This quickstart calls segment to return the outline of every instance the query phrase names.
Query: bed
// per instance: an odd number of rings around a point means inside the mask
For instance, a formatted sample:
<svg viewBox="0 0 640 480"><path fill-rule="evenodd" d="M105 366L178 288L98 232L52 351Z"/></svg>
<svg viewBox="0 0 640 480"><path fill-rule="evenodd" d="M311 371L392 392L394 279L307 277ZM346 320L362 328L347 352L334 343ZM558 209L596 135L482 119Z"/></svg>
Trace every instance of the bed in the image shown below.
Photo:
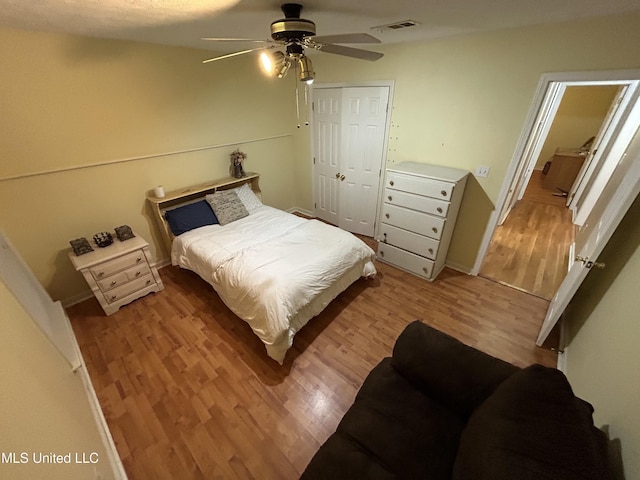
<svg viewBox="0 0 640 480"><path fill-rule="evenodd" d="M375 252L363 242L352 234L317 220L303 218L262 204L257 174L249 173L244 179L225 179L177 192L170 192L165 199L150 199L167 244L170 248L172 264L193 271L212 286L226 305L239 317L248 323L264 344L268 355L279 363L283 363L287 350L292 346L294 335L312 318L320 313L331 301L360 277L372 278L377 273L374 264ZM182 209L201 210L200 214L208 215L206 204L210 206L217 223L193 217L194 229L187 220L184 231L176 227L176 218ZM231 221L223 209L231 210L230 202L241 211L236 196L247 213L231 214Z"/></svg>

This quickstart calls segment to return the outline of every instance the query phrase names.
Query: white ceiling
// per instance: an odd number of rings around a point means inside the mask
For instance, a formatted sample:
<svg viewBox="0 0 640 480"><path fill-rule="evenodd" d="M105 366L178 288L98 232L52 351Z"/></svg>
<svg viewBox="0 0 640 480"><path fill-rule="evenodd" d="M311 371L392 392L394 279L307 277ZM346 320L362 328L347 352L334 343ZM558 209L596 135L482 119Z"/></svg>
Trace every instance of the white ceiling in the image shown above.
<svg viewBox="0 0 640 480"><path fill-rule="evenodd" d="M191 47L226 52L239 49L237 44L206 42L200 37L235 37L268 39L270 22L283 17L279 0L0 0L0 26L30 30L60 32L97 37L132 40L160 44ZM384 43L404 42L483 31L640 11L640 0L361 0L357 2L344 0L301 0L304 6L302 17L315 21L318 35L367 32L376 36ZM396 31L379 32L372 27L409 19L418 22L419 26Z"/></svg>

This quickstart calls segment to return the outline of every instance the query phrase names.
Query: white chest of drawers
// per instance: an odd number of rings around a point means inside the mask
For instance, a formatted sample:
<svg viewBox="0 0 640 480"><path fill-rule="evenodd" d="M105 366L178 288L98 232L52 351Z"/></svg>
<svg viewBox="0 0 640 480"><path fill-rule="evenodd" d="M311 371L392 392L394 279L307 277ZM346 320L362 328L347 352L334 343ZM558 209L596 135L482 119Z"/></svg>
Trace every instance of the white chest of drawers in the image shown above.
<svg viewBox="0 0 640 480"><path fill-rule="evenodd" d="M95 251L79 256L70 251L69 256L76 270L80 271L107 315L113 314L122 306L149 293L161 291L164 287L157 270L152 261L148 243L142 238L137 236L122 242L115 238L112 245L103 248L93 247Z"/></svg>
<svg viewBox="0 0 640 480"><path fill-rule="evenodd" d="M468 176L468 171L445 167L412 162L404 162L387 169L385 179L384 201L381 213L381 226L378 237L378 259L431 281L435 279L444 267L448 249Z"/></svg>

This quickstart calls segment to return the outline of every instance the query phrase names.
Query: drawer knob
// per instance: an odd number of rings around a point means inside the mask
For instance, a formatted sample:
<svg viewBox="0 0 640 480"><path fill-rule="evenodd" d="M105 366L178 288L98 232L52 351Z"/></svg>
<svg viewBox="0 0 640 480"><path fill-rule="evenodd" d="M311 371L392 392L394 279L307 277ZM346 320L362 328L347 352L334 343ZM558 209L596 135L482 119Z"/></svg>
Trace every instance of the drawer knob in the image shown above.
<svg viewBox="0 0 640 480"><path fill-rule="evenodd" d="M443 213L443 209L441 207L437 207L437 212L439 213Z"/></svg>
<svg viewBox="0 0 640 480"><path fill-rule="evenodd" d="M146 285L150 285L152 283L151 279L149 279L146 281Z"/></svg>
<svg viewBox="0 0 640 480"><path fill-rule="evenodd" d="M442 196L446 196L447 194L448 193L444 190L442 190L441 193Z"/></svg>
<svg viewBox="0 0 640 480"><path fill-rule="evenodd" d="M384 257L384 251L380 251L380 256L383 257Z"/></svg>
<svg viewBox="0 0 640 480"><path fill-rule="evenodd" d="M139 272L138 270L135 274L136 277L140 276L141 274L140 270Z"/></svg>
<svg viewBox="0 0 640 480"><path fill-rule="evenodd" d="M388 196L388 200L391 201L392 201L392 196Z"/></svg>
<svg viewBox="0 0 640 480"><path fill-rule="evenodd" d="M98 278L99 276L100 278L104 276L104 272L99 272L98 274Z"/></svg>
<svg viewBox="0 0 640 480"><path fill-rule="evenodd" d="M390 218L390 214L388 213L386 213L385 216L388 220Z"/></svg>
<svg viewBox="0 0 640 480"><path fill-rule="evenodd" d="M433 227L432 230L434 233L438 233L438 231L436 227Z"/></svg>
<svg viewBox="0 0 640 480"><path fill-rule="evenodd" d="M140 258L139 256L136 260L137 263L140 263L142 260L141 256Z"/></svg>
<svg viewBox="0 0 640 480"><path fill-rule="evenodd" d="M387 233L383 233L383 242L386 243L387 243Z"/></svg>
<svg viewBox="0 0 640 480"><path fill-rule="evenodd" d="M117 299L117 295L113 295L109 298L111 298L111 301L113 301Z"/></svg>
<svg viewBox="0 0 640 480"><path fill-rule="evenodd" d="M394 181L391 181L389 182L390 186L394 186Z"/></svg>
<svg viewBox="0 0 640 480"><path fill-rule="evenodd" d="M428 253L433 254L433 250L434 249L430 248L428 249Z"/></svg>
<svg viewBox="0 0 640 480"><path fill-rule="evenodd" d="M422 269L427 276L429 273L429 271L427 267L423 267Z"/></svg>
<svg viewBox="0 0 640 480"><path fill-rule="evenodd" d="M117 283L118 282L114 280L111 282L111 286L115 286Z"/></svg>

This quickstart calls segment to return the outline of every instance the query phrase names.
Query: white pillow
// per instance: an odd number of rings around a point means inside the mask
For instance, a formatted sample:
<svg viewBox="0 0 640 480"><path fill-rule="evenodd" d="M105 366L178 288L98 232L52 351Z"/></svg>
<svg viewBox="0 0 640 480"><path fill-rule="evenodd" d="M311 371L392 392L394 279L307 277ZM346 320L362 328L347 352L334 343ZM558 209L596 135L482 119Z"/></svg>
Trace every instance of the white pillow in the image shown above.
<svg viewBox="0 0 640 480"><path fill-rule="evenodd" d="M260 199L256 195L253 191L248 183L244 183L241 187L237 187L233 189L237 194L243 204L248 212L250 212L262 206L263 205Z"/></svg>

